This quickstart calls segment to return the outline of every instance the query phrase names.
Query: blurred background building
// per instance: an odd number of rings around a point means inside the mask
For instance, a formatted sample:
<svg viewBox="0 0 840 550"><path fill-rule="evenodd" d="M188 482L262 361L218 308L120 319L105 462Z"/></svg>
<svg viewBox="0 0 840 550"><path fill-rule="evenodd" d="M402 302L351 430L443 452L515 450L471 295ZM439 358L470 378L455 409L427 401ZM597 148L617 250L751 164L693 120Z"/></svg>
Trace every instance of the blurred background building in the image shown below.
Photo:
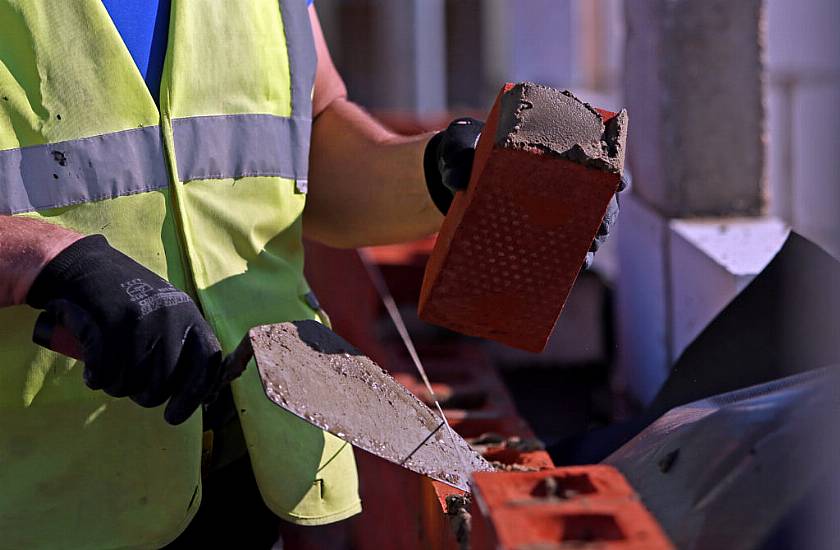
<svg viewBox="0 0 840 550"><path fill-rule="evenodd" d="M833 0L393 0L315 0L334 59L353 98L402 132L438 127L461 113L483 117L503 82L529 80L571 90L594 105L612 110L627 106L630 113L630 153L628 165L634 176L634 191L625 200L617 234L595 260L600 286L581 281L547 356L536 358L499 351L500 357L521 362L585 363L614 357L613 389L644 403L650 399L683 349L773 256L791 226L836 255L840 253L840 37L840 2ZM613 312L618 337L591 338L592 323L611 323ZM607 312L592 306L610 302L612 288L618 296ZM598 319L585 318L595 308Z"/></svg>

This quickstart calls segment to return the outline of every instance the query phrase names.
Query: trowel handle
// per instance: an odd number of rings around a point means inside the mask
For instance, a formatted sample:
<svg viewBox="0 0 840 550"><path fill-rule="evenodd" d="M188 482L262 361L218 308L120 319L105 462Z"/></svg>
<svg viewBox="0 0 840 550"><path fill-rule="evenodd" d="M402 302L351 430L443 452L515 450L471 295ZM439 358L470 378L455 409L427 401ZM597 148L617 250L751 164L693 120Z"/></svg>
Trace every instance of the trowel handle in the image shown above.
<svg viewBox="0 0 840 550"><path fill-rule="evenodd" d="M64 326L60 324L53 314L47 311L44 311L39 314L35 324L32 338L33 342L43 347L78 360L83 360L82 346L72 333Z"/></svg>
<svg viewBox="0 0 840 550"><path fill-rule="evenodd" d="M223 373L222 384L225 385L237 378L244 372L248 364L254 356L253 348L248 334L247 333L236 349L223 360Z"/></svg>

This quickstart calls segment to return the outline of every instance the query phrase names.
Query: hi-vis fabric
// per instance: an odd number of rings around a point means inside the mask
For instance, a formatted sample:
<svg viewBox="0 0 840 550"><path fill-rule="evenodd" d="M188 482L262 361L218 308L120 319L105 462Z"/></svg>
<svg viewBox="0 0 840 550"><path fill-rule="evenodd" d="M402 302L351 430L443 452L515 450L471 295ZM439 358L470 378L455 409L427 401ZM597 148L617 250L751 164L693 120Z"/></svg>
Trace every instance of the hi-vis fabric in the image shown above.
<svg viewBox="0 0 840 550"><path fill-rule="evenodd" d="M301 216L304 205L315 57L305 0L173 0L168 44L158 107L100 0L0 0L0 213L29 216L84 232L105 234L111 244L195 297L226 351L231 351L251 326L287 320L317 318L302 271ZM21 305L0 312L0 548L158 548L176 537L188 524L200 503L201 414L174 428L164 423L161 409L143 409L127 399L114 399L84 387L80 364L29 343L37 311ZM255 370L250 368L232 385L248 450L263 497L276 514L301 524L320 524L345 518L360 511L352 450L348 445L276 408L264 396Z"/></svg>

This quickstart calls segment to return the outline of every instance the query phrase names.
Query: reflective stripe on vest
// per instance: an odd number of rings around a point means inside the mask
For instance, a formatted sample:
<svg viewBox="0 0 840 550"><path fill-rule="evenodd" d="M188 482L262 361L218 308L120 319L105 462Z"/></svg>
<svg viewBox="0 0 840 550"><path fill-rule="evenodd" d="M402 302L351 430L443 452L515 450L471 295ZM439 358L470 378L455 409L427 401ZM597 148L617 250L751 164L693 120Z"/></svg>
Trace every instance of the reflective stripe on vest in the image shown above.
<svg viewBox="0 0 840 550"><path fill-rule="evenodd" d="M64 142L0 151L0 214L12 214L42 210L156 190L168 186L168 181L159 126L153 126ZM174 119L173 124L179 180L184 181L215 178L236 178L248 176L275 176L304 181L308 170L308 147L311 125L310 119L281 117L270 115L224 115Z"/></svg>
<svg viewBox="0 0 840 550"><path fill-rule="evenodd" d="M305 181L308 170L308 146L311 130L311 121L307 119L278 117L269 115L228 115L224 116L210 116L176 119L172 121L179 179L185 182L198 179L233 178L248 176L275 176Z"/></svg>
<svg viewBox="0 0 840 550"><path fill-rule="evenodd" d="M168 176L164 162L159 127L155 126L51 144L0 151L0 214L12 214L42 210L154 190L168 185Z"/></svg>

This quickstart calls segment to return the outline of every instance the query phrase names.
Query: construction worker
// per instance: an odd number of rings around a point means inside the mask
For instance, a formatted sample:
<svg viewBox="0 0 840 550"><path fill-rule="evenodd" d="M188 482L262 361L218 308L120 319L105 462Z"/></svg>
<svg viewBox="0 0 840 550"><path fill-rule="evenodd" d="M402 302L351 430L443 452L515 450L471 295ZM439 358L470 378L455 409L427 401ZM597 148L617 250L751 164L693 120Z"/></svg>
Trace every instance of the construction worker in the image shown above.
<svg viewBox="0 0 840 550"><path fill-rule="evenodd" d="M224 545L226 532L268 548L278 531L248 499L261 500L258 506L298 526L327 525L360 512L353 452L347 444L278 409L264 397L254 368L231 384L233 419L205 434L200 409L219 392L223 353L230 352L251 326L288 320L324 318L303 276L302 235L333 246L352 247L409 240L435 232L455 190L465 188L481 123L461 119L439 134L400 138L387 130L349 100L325 44L314 7L303 0L224 2L213 0L87 0L57 4L46 0L0 0L0 307L0 548L157 548L171 543L190 525L202 501L202 448L211 467L205 487L228 516L207 514L181 546L201 539ZM73 332L81 345L84 364L31 344L34 321L43 309ZM610 214L593 249L605 238L614 215Z"/></svg>

